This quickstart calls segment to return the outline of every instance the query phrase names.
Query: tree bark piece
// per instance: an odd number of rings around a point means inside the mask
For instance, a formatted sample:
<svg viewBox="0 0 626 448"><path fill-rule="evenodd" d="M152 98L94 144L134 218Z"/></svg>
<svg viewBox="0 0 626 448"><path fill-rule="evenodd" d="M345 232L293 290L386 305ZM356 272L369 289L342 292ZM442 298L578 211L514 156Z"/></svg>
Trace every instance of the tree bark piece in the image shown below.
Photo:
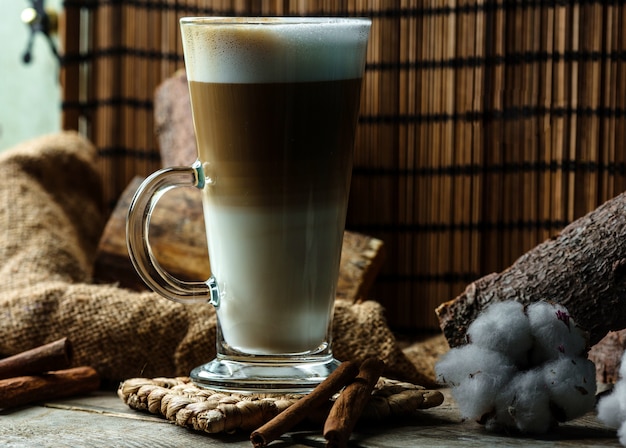
<svg viewBox="0 0 626 448"><path fill-rule="evenodd" d="M197 159L197 148L191 115L191 106L187 78L184 69L178 71L171 77L161 83L155 91L154 116L155 120L155 128L163 167L178 166L189 166Z"/></svg>
<svg viewBox="0 0 626 448"><path fill-rule="evenodd" d="M206 280L210 274L210 267L200 191L194 188L177 188L164 193L152 214L149 239L152 249L160 264L173 275L183 280ZM124 191L112 213L101 236L94 265L94 278L97 282L106 283L116 282L123 287L136 290L145 290L146 286L136 272L130 261L126 240L126 218L130 203L143 178L135 177Z"/></svg>
<svg viewBox="0 0 626 448"><path fill-rule="evenodd" d="M619 378L619 370L626 343L626 330L609 332L598 344L593 346L589 352L588 357L596 365L596 378L597 382L607 384L613 384L617 382Z"/></svg>
<svg viewBox="0 0 626 448"><path fill-rule="evenodd" d="M151 219L150 242L154 253L160 264L172 274L184 280L206 280L210 274L210 268L200 191L192 187L173 189L164 194L155 208ZM124 191L105 227L99 243L94 266L94 281L102 283L117 283L123 287L136 290L145 290L146 286L136 272L130 261L126 244L126 217L129 205L135 192L143 179L137 176ZM372 285L382 266L384 254L382 241L366 235L345 231L340 264L340 273L336 298L354 301L365 296Z"/></svg>
<svg viewBox="0 0 626 448"><path fill-rule="evenodd" d="M340 264L340 271L338 281L336 299L345 299L352 302L366 297L376 278L382 267L385 255L383 241L363 234L347 231L344 234Z"/></svg>
<svg viewBox="0 0 626 448"><path fill-rule="evenodd" d="M450 346L464 345L467 328L482 310L492 302L515 300L525 304L545 299L564 305L579 325L589 332L591 345L595 345L610 331L626 329L626 195L623 193L567 226L556 236L530 250L505 271L488 275L470 284L463 293L454 299L439 306L436 311L441 328Z"/></svg>

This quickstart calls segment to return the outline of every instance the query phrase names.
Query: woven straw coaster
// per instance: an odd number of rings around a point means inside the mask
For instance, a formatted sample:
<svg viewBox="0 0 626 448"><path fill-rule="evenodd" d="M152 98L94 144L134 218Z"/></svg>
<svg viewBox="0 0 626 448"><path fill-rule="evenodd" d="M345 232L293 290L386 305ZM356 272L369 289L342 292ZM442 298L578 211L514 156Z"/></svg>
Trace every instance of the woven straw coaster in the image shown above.
<svg viewBox="0 0 626 448"><path fill-rule="evenodd" d="M136 378L123 381L118 390L118 395L130 408L164 417L177 425L208 433L232 432L238 430L253 431L300 399L303 395L249 394L226 393L197 387L187 376L178 378L156 378L152 379ZM379 422L412 414L417 410L435 407L443 403L443 396L439 391L426 389L414 384L381 378L378 382L366 407L361 416L361 420L374 420ZM329 401L328 406L324 409L319 409L312 413L310 420L314 422L323 422L333 402Z"/></svg>

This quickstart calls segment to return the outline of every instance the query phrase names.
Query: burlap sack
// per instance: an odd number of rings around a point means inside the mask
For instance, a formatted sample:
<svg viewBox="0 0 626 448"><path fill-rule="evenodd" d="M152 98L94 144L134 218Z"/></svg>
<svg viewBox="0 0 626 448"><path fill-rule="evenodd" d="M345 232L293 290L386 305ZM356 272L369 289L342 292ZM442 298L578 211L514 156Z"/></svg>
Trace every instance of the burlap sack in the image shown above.
<svg viewBox="0 0 626 448"><path fill-rule="evenodd" d="M192 368L210 360L215 354L215 313L210 305L185 306L168 301L151 292L134 292L111 285L98 285L90 283L97 243L106 220L100 202L102 184L97 173L95 147L75 133L60 133L26 142L0 156L0 316L0 355L10 355L67 336L74 346L74 365L90 365L98 371L104 380L116 381L139 376L147 377L187 375ZM381 305L371 301L358 304L337 302L333 331L335 354L339 360L360 359L374 355L384 358L388 366L386 376L423 384L429 382L405 357L385 322Z"/></svg>

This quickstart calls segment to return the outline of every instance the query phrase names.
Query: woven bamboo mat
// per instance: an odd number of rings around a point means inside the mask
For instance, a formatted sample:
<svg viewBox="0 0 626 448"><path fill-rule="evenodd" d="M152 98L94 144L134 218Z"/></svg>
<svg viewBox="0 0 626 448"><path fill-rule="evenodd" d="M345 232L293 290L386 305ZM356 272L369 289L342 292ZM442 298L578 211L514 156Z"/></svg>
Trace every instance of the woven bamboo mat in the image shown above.
<svg viewBox="0 0 626 448"><path fill-rule="evenodd" d="M106 200L111 207L134 175L146 175L161 166L154 132L153 97L156 86L184 66L177 18L193 15L318 15L367 16L373 20L356 142L355 161L347 228L383 240L387 251L386 263L373 294L385 307L393 329L438 329L435 306L453 298L478 277L505 269L522 254L560 231L564 226L626 189L626 154L621 148L626 138L626 3L577 0L562 2L454 0L254 1L213 0L117 2L105 0L74 0L65 3L68 29L64 45L64 128L79 128L94 142L100 153Z"/></svg>
<svg viewBox="0 0 626 448"><path fill-rule="evenodd" d="M180 426L208 433L232 432L238 430L253 431L301 398L301 395L278 394L243 394L219 392L198 387L187 376L177 378L135 378L124 381L118 389L118 395L130 408L160 416ZM418 410L439 406L443 401L443 395L438 390L428 390L421 386L385 378L381 378L377 384L371 398L361 416L361 420L378 422L396 419L414 414ZM322 423L333 401L329 401L328 407L312 411L309 421Z"/></svg>

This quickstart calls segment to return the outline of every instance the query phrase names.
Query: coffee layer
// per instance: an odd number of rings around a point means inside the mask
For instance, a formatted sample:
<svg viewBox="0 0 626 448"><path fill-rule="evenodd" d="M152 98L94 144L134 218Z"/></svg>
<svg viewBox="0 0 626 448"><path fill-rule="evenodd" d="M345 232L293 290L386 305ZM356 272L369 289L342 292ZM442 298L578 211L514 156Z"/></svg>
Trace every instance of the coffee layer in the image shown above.
<svg viewBox="0 0 626 448"><path fill-rule="evenodd" d="M353 148L354 128L357 119L360 79L324 82L253 84L219 84L190 82L193 113L198 143L199 159L203 162L207 177L211 179L210 201L220 206L265 207L284 207L294 204L310 203L314 204L345 203L348 195Z"/></svg>

